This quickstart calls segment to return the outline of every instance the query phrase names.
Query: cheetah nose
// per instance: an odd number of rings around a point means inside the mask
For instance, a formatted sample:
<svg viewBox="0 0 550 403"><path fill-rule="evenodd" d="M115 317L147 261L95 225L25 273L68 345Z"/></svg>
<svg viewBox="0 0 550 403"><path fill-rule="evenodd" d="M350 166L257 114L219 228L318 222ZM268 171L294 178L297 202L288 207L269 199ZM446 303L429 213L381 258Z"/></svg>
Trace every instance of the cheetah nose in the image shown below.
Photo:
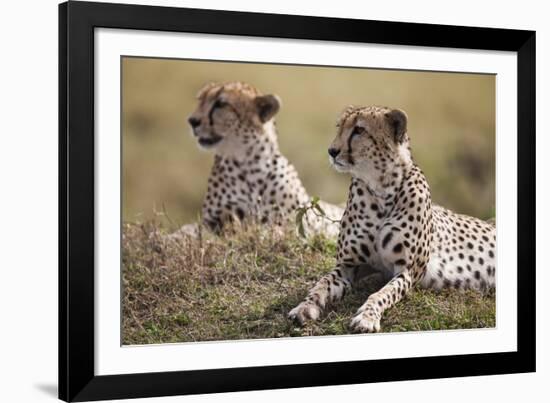
<svg viewBox="0 0 550 403"><path fill-rule="evenodd" d="M197 127L201 124L201 120L197 118L193 117L189 117L188 120L189 123L192 128L196 128Z"/></svg>
<svg viewBox="0 0 550 403"><path fill-rule="evenodd" d="M330 148L328 149L328 153L331 157L335 158L340 152L340 150L335 148Z"/></svg>

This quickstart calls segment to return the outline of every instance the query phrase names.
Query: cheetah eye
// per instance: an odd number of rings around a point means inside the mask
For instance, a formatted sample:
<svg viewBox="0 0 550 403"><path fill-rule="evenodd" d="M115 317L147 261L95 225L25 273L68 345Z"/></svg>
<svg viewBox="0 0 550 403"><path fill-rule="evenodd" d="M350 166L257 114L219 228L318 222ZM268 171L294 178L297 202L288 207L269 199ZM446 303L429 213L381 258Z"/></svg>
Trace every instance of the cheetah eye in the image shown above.
<svg viewBox="0 0 550 403"><path fill-rule="evenodd" d="M209 112L208 116L210 124L211 125L213 125L213 115L216 110L225 106L228 105L227 103L218 99L213 103L213 104Z"/></svg>
<svg viewBox="0 0 550 403"><path fill-rule="evenodd" d="M351 134L352 136L357 135L359 135L365 132L365 131L364 127L359 126L355 126Z"/></svg>
<svg viewBox="0 0 550 403"><path fill-rule="evenodd" d="M227 105L227 103L219 99L217 99L214 104L213 107L213 109L217 108L221 108Z"/></svg>

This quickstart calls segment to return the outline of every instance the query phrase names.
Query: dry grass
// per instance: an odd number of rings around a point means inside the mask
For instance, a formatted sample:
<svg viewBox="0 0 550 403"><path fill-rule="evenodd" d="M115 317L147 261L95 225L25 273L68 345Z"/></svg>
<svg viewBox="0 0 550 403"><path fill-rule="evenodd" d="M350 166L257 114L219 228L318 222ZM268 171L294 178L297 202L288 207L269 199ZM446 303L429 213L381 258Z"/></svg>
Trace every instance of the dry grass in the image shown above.
<svg viewBox="0 0 550 403"><path fill-rule="evenodd" d="M312 335L333 335L349 333L348 324L353 313L380 284L370 278L334 307L321 321L303 328L297 327L285 317L287 312L302 300L311 286L334 265L335 243L320 236L305 241L298 237L292 227L277 233L252 224L218 237L205 233L198 239L182 238L173 240L162 237L155 223L150 221L144 224L123 224L123 344L139 344L281 337ZM484 295L474 292L447 291L438 293L421 290L416 290L396 306L387 311L382 322L383 331L390 332L398 331L478 328L495 326L495 299L493 294Z"/></svg>

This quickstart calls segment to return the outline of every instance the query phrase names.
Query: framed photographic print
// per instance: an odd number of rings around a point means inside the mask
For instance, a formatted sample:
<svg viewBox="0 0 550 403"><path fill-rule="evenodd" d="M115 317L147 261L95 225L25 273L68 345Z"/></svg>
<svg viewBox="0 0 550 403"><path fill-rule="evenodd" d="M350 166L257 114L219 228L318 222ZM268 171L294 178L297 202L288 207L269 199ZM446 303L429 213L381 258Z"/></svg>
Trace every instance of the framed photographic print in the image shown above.
<svg viewBox="0 0 550 403"><path fill-rule="evenodd" d="M535 371L535 32L527 31L99 3L70 2L59 5L59 164L60 168L59 315L59 397L66 402L526 372Z"/></svg>

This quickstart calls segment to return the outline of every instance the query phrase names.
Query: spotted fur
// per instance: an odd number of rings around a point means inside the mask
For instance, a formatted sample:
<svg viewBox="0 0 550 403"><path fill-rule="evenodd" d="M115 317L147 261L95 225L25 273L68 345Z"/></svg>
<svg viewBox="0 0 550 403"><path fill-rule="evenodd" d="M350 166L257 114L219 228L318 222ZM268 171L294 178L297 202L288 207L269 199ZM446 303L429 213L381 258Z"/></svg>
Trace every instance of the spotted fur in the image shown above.
<svg viewBox="0 0 550 403"><path fill-rule="evenodd" d="M422 171L412 160L407 131L407 117L403 111L380 107L350 107L342 113L337 126L337 134L329 150L332 165L339 171L351 173L352 179L338 240L337 263L333 271L319 280L309 293L306 299L288 314L302 324L308 320L316 320L329 304L343 297L353 284L367 274L379 272L387 279L387 284L367 298L351 321L352 330L362 332L375 332L380 330L380 321L384 311L398 302L416 285L438 289L445 287L460 289L470 288L484 290L495 286L496 234L495 225L469 216L458 214L432 203L429 185Z"/></svg>
<svg viewBox="0 0 550 403"><path fill-rule="evenodd" d="M202 208L202 219L204 224L214 232L219 232L227 222L252 218L266 224L281 225L287 220L293 218L296 209L310 202L310 197L301 182L295 169L280 152L277 139L277 132L274 117L280 107L280 99L274 95L263 95L255 88L241 81L222 84L208 84L199 91L197 108L188 119L200 147L214 150L216 156L208 181L208 187ZM338 233L338 223L318 216L310 211L305 217L306 229L310 233L322 232L330 236L336 237ZM319 203L331 220L340 220L344 209L324 202Z"/></svg>

